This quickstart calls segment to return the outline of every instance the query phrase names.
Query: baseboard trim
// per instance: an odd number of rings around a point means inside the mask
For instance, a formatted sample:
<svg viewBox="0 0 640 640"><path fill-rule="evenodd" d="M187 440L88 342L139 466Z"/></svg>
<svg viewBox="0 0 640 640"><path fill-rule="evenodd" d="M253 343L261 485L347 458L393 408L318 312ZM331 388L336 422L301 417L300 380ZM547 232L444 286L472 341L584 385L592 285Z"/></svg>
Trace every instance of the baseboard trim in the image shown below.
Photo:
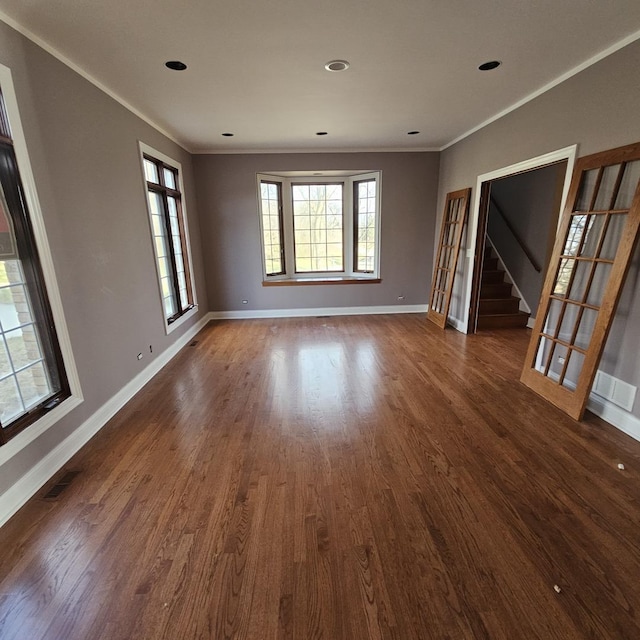
<svg viewBox="0 0 640 640"><path fill-rule="evenodd" d="M587 403L587 409L613 426L636 440L640 441L640 419L615 404L592 391L589 396ZM575 390L576 386L573 381L566 380L566 385L570 390ZM549 371L549 377L557 381L559 380L559 374Z"/></svg>
<svg viewBox="0 0 640 640"><path fill-rule="evenodd" d="M448 317L447 322L456 330L463 333L466 333L466 323L463 321L453 317Z"/></svg>
<svg viewBox="0 0 640 640"><path fill-rule="evenodd" d="M178 353L210 320L208 313L180 337L93 414L71 434L0 496L0 528L48 481L139 391L165 366L175 357Z"/></svg>
<svg viewBox="0 0 640 640"><path fill-rule="evenodd" d="M428 304L418 305L396 305L378 306L344 307L311 308L293 309L251 310L216 311L208 313L208 318L212 320L231 319L289 318L298 317L364 315L419 313L426 313L428 309Z"/></svg>
<svg viewBox="0 0 640 640"><path fill-rule="evenodd" d="M615 427L636 440L640 441L640 419L631 413L623 409L594 393L590 393L587 409Z"/></svg>

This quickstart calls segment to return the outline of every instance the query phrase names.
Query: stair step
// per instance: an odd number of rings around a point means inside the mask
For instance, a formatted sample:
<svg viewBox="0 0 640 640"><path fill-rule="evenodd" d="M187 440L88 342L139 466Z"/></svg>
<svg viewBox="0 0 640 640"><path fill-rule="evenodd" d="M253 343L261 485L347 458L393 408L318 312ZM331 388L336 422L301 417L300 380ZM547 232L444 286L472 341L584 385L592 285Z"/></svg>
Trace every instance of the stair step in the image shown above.
<svg viewBox="0 0 640 640"><path fill-rule="evenodd" d="M483 271L491 271L498 270L498 257L489 257L485 256L483 264Z"/></svg>
<svg viewBox="0 0 640 640"><path fill-rule="evenodd" d="M513 296L508 297L485 298L481 297L479 301L479 315L505 314L518 314L520 299Z"/></svg>
<svg viewBox="0 0 640 640"><path fill-rule="evenodd" d="M486 245L484 248L484 258L490 258L492 254L492 248L490 245Z"/></svg>
<svg viewBox="0 0 640 640"><path fill-rule="evenodd" d="M488 298L492 299L499 298L506 298L511 297L512 287L511 283L502 282L498 283L481 283L480 297L481 299Z"/></svg>
<svg viewBox="0 0 640 640"><path fill-rule="evenodd" d="M519 312L512 314L497 314L479 315L478 318L477 328L480 330L485 329L494 329L512 327L526 327L529 318L529 314L524 312Z"/></svg>
<svg viewBox="0 0 640 640"><path fill-rule="evenodd" d="M504 281L505 272L501 270L483 270L481 283L500 283Z"/></svg>

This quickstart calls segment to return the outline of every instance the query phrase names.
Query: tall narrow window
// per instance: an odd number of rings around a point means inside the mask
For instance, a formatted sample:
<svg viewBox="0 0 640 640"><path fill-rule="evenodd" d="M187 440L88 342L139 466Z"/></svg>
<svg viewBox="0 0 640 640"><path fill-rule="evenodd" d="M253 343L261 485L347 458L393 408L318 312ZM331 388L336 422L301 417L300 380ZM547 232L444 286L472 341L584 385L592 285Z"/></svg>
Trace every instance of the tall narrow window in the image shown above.
<svg viewBox="0 0 640 640"><path fill-rule="evenodd" d="M354 272L373 273L375 269L376 257L377 196L376 191L377 182L374 178L354 182L354 205L356 209L354 216Z"/></svg>
<svg viewBox="0 0 640 640"><path fill-rule="evenodd" d="M282 195L280 183L264 181L261 184L261 207L265 269L265 273L269 276L280 275L285 272L284 259L284 245L282 215Z"/></svg>
<svg viewBox="0 0 640 640"><path fill-rule="evenodd" d="M187 232L183 210L179 171L177 167L147 153L143 153L143 164L147 188L150 219L164 314L167 324L171 324L195 306L192 286Z"/></svg>
<svg viewBox="0 0 640 640"><path fill-rule="evenodd" d="M71 394L51 309L45 286L43 273L16 158L13 139L1 91L0 94L0 444L4 442L37 420Z"/></svg>

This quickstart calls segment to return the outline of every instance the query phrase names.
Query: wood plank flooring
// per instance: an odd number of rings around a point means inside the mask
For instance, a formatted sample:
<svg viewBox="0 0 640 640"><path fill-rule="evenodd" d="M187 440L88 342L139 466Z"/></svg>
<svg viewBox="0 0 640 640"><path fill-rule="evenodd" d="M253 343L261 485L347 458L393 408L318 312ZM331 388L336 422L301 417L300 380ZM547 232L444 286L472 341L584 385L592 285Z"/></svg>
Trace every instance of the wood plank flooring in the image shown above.
<svg viewBox="0 0 640 640"><path fill-rule="evenodd" d="M639 639L640 630L640 444L591 415L578 424L518 383L529 331L503 330L469 337L428 324L424 315L408 315L213 322L119 413L64 469L80 472L57 499L33 498L0 532L0 639L5 640L250 640Z"/></svg>

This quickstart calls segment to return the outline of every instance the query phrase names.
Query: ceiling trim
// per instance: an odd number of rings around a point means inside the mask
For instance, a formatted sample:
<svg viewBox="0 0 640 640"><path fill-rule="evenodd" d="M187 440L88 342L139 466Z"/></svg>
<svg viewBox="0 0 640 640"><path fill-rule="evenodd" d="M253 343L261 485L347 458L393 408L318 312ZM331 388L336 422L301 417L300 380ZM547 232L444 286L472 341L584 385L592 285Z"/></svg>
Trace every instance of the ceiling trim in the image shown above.
<svg viewBox="0 0 640 640"><path fill-rule="evenodd" d="M124 99L67 57L47 42L13 19L0 10L0 20L15 30L40 47L88 81L146 123L188 152L192 153L190 149L173 134L159 125Z"/></svg>
<svg viewBox="0 0 640 640"><path fill-rule="evenodd" d="M531 101L572 77L628 45L640 39L640 31L636 31L628 36L596 54L579 65L568 71L529 95L498 113L441 147L439 151L443 151L454 145L478 131Z"/></svg>
<svg viewBox="0 0 640 640"><path fill-rule="evenodd" d="M436 147L412 148L392 147L388 148L380 147L351 147L347 148L341 147L333 148L294 148L254 149L249 148L245 149L222 149L200 150L189 152L195 155L230 155L249 154L254 155L277 154L312 154L335 153L389 153L440 152L441 148Z"/></svg>

